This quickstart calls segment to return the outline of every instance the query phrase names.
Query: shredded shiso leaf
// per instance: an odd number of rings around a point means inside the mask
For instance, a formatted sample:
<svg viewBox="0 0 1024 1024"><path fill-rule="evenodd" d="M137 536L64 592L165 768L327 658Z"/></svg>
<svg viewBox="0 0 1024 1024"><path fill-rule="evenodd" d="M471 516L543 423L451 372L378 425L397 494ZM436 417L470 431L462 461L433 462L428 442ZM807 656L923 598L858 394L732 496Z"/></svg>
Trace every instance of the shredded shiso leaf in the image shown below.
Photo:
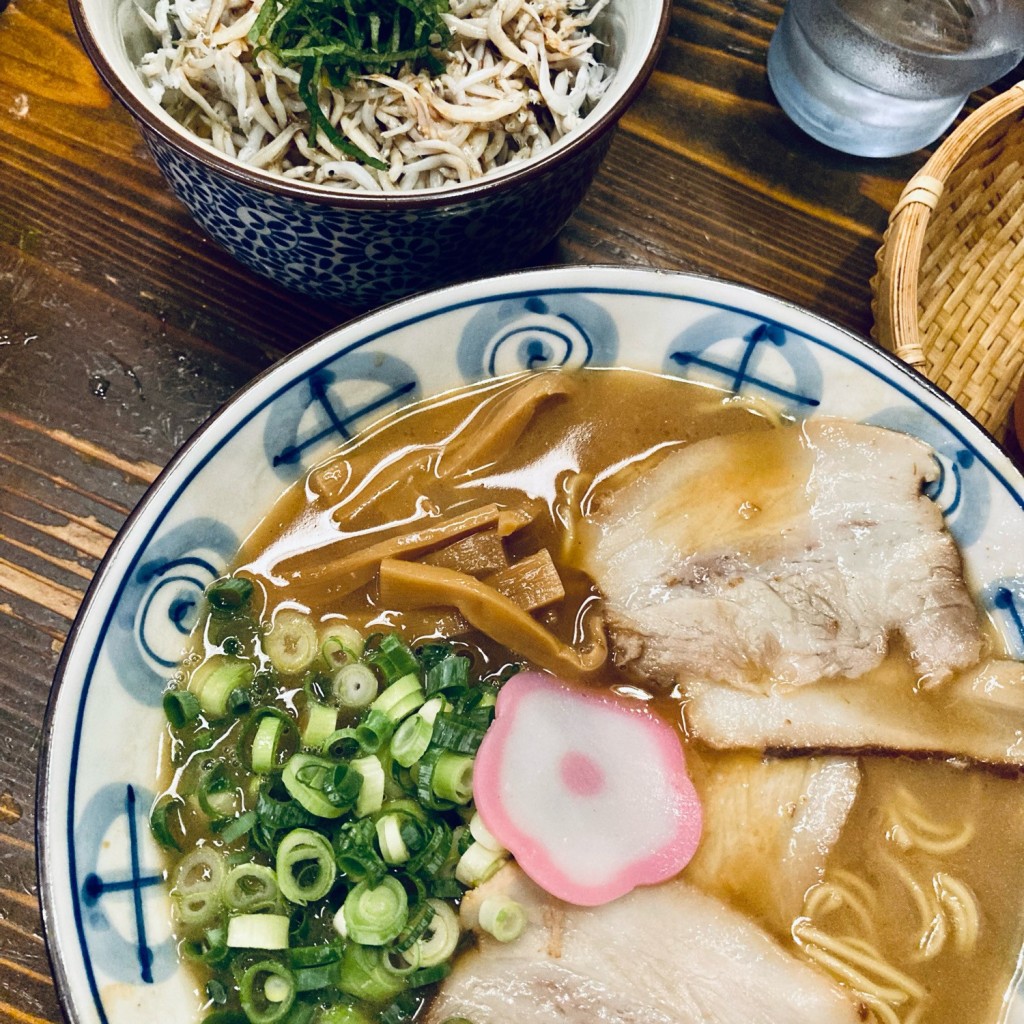
<svg viewBox="0 0 1024 1024"><path fill-rule="evenodd" d="M368 155L342 137L319 107L318 85L326 77L333 87L343 89L354 76L378 72L390 73L406 62L415 72L424 69L435 75L444 70L437 48L451 36L440 14L451 9L448 0L264 0L259 16L248 35L249 42L272 53L283 66L300 66L299 93L309 114L312 135L321 129L340 150L377 168L386 169L388 165Z"/></svg>

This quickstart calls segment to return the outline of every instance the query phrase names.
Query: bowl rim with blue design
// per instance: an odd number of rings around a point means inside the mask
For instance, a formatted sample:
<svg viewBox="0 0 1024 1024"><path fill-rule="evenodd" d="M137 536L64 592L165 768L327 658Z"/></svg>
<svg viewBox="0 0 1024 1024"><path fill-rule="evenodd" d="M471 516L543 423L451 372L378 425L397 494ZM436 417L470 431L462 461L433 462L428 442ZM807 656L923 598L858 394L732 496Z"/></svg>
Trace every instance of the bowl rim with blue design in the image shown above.
<svg viewBox="0 0 1024 1024"><path fill-rule="evenodd" d="M127 54L126 40L130 25L136 37L141 32L140 23L132 25L132 0L69 0L72 19L85 51L112 93L138 122L143 131L218 174L270 194L338 208L369 211L397 207L413 211L485 199L514 185L540 177L599 141L613 129L645 85L654 68L669 30L672 0L612 0L612 4L625 4L623 18L632 19L610 86L581 124L536 156L503 165L481 179L431 188L379 193L291 179L240 162L206 144L179 123L150 96ZM110 13L110 21L103 20L103 13Z"/></svg>
<svg viewBox="0 0 1024 1024"><path fill-rule="evenodd" d="M133 511L102 561L67 639L54 679L43 732L36 811L39 884L45 936L62 1008L71 1023L184 1024L197 1018L190 974L177 962L169 930L170 904L161 876L163 864L147 828L148 809L158 784L157 746L165 724L159 697L184 647L202 589L225 568L240 542L281 492L339 443L386 412L440 391L531 367L620 365L672 375L770 400L795 417L830 414L904 430L932 444L944 469L936 498L963 552L971 591L1002 631L1012 656L1024 658L1018 607L1024 607L1024 557L1015 539L1024 534L1024 479L1000 446L949 397L886 350L787 301L713 278L646 269L586 266L535 270L475 281L407 299L342 326L288 356L237 393L183 445Z"/></svg>

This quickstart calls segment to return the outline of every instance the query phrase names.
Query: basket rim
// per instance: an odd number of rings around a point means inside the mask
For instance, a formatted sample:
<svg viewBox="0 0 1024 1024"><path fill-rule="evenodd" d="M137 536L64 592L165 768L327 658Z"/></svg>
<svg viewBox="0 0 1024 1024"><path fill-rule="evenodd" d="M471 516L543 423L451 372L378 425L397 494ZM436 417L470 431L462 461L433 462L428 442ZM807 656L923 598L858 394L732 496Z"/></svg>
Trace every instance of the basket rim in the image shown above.
<svg viewBox="0 0 1024 1024"><path fill-rule="evenodd" d="M1004 121L1016 121L1024 111L1024 80L1021 80L974 111L943 141L919 171L908 181L890 214L882 245L877 255L877 272L873 279L876 320L874 335L901 358L923 372L926 364L918 318L919 274L926 233L933 213L952 174L980 140Z"/></svg>
<svg viewBox="0 0 1024 1024"><path fill-rule="evenodd" d="M1024 78L1003 92L987 101L964 120L940 145L920 170L907 184L890 217L898 217L911 202L918 201L924 203L933 209L949 176L980 139L1003 120L1024 109ZM923 185L926 191L932 191L932 182L937 182L940 189L931 203L925 198L911 199L910 194Z"/></svg>

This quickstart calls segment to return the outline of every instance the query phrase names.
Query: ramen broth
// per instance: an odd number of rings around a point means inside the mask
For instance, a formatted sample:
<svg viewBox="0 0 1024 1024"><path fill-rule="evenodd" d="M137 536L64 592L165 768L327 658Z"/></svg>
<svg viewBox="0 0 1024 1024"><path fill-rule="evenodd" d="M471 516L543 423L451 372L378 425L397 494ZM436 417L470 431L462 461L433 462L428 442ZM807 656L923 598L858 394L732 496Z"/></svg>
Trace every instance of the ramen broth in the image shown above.
<svg viewBox="0 0 1024 1024"><path fill-rule="evenodd" d="M236 574L255 580L261 620L269 622L280 607L307 607L314 618L343 620L366 632L395 629L412 645L444 633L453 620L449 608L407 610L383 604L373 578L355 587L332 576L330 566L384 539L490 503L524 511L532 518L504 541L512 562L546 549L557 567L566 595L535 614L565 645L579 644L599 620L600 600L589 580L572 563L572 525L596 488L616 474L633 472L647 456L717 434L747 430L753 448L759 433L777 425L772 411L697 385L627 370L586 370L567 375L568 392L545 397L532 411L527 428L506 445L483 443L481 403L499 398L520 381L499 381L443 395L394 414L339 450L285 494L244 544L235 563ZM899 757L861 756L862 781L851 814L827 862L824 880L850 896L820 907L812 925L851 944L861 955L844 979L863 977L890 992L900 988L892 979L910 978L913 992L876 1011L877 1020L915 1024L977 1024L999 1020L1021 948L1024 881L1024 798L1018 781L986 770ZM696 786L731 759L753 756L708 750L685 735L679 699L671 695L650 696L662 716L679 726ZM525 659L463 624L453 642L473 657L477 674L493 676ZM643 694L643 680L620 675L610 659L583 683ZM909 815L935 839L931 853L900 841L898 823ZM451 473L445 463L468 437L481 444L478 463ZM758 905L758 893L722 885L719 894L747 913ZM977 897L976 937L969 942L962 933L972 911L955 900L965 889ZM790 950L806 943L798 926L768 925ZM948 912L945 925L928 918L935 906ZM949 913L960 913L957 930L948 926Z"/></svg>

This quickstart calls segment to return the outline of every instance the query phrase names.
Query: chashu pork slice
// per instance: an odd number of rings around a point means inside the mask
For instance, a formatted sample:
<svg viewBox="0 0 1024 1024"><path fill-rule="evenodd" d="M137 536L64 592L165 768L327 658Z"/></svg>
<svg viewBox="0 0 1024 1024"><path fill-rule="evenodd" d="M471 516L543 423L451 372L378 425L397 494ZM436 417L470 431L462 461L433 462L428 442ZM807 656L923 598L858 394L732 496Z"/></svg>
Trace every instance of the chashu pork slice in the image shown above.
<svg viewBox="0 0 1024 1024"><path fill-rule="evenodd" d="M452 1017L464 1017L476 1024L641 1024L860 1024L873 1018L861 1001L814 967L786 951L753 922L721 902L680 881L639 889L611 903L591 908L574 907L549 897L512 863L463 899L462 923L475 929L482 901L499 893L517 900L527 910L528 926L520 938L505 945L481 934L477 948L463 952L429 1008L425 1024L440 1024Z"/></svg>
<svg viewBox="0 0 1024 1024"><path fill-rule="evenodd" d="M617 659L666 687L693 677L759 690L862 675L881 661L895 636L901 637L924 683L938 683L978 660L981 648L979 619L963 578L960 556L937 507L922 491L939 471L930 447L904 434L850 421L820 417L792 427L714 437L677 450L615 490L599 494L580 534L578 560L601 590Z"/></svg>
<svg viewBox="0 0 1024 1024"><path fill-rule="evenodd" d="M744 691L720 682L692 681L687 684L684 714L689 734L716 748L795 752L902 753L919 756L961 759L1016 771L1024 765L1024 663L1000 659L984 660L938 689L915 689L913 673L902 658L890 657L860 681L832 680L810 687L767 693Z"/></svg>
<svg viewBox="0 0 1024 1024"><path fill-rule="evenodd" d="M703 835L695 857L684 870L683 877L703 891L719 897L760 922L775 935L786 936L804 908L806 892L823 879L827 858L839 837L857 796L861 775L858 759L847 757L813 757L773 758L746 752L734 752L713 760L698 783L704 818Z"/></svg>

